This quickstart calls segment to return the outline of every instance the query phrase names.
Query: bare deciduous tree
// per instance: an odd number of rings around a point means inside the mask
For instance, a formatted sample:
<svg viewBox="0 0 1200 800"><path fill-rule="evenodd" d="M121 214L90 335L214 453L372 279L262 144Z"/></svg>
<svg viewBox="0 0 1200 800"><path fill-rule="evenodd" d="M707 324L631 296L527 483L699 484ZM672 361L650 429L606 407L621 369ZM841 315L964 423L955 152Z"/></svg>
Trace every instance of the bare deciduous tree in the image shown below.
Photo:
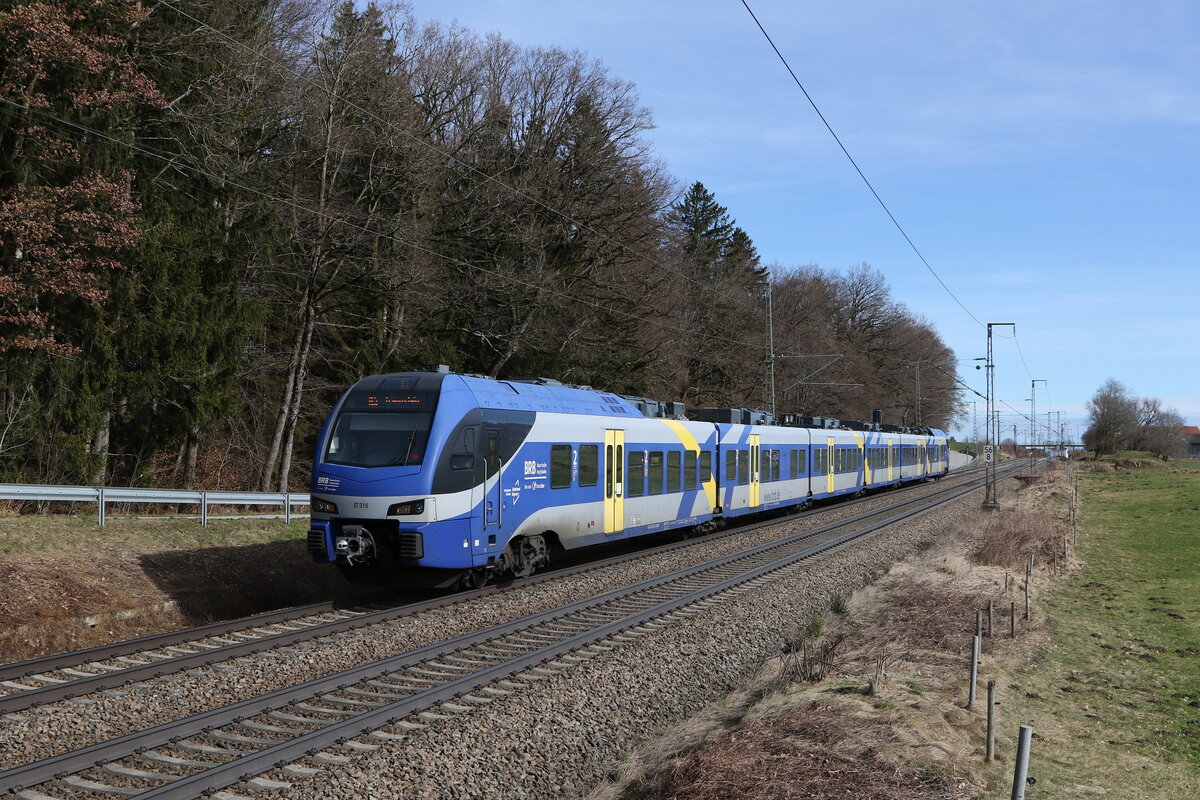
<svg viewBox="0 0 1200 800"><path fill-rule="evenodd" d="M1131 397L1126 387L1114 379L1108 379L1097 391L1086 406L1091 424L1083 436L1085 446L1096 451L1097 455L1110 454L1129 446L1136 432L1138 421L1138 404L1136 399Z"/></svg>

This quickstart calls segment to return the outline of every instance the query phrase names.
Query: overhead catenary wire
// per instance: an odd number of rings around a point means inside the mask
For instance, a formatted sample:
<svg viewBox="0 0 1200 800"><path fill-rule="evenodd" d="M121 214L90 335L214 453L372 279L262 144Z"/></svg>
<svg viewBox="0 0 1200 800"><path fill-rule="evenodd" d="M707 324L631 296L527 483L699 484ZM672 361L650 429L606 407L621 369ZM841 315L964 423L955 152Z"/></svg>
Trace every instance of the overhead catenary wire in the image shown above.
<svg viewBox="0 0 1200 800"><path fill-rule="evenodd" d="M742 0L743 5L792 78L853 167L893 224L924 266L963 311L982 327L984 323L969 310L949 287L924 256L871 183L815 102L746 0Z"/></svg>
<svg viewBox="0 0 1200 800"><path fill-rule="evenodd" d="M587 299L578 297L523 280L513 275L503 274L391 234L367 228L343 217L337 217L318 209L310 208L295 200L277 196L230 180L202 169L193 164L181 164L176 157L165 155L107 135L101 132L68 120L42 113L60 124L70 126L80 131L128 146L137 151L172 164L178 168L186 168L210 178L270 200L283 203L305 212L319 215L338 223L359 229L453 263L529 288L544 291L548 294L589 306L636 321L656 326L662 329L696 334L703 338L728 342L726 338L688 330L655 319L648 318ZM306 81L351 107L379 121L400 134L440 154L452 162L522 197L618 246L625 251L646 259L651 263L658 263L624 243L587 225L556 208L509 185L495 176L490 175L421 138L401 129L367 109L346 100L307 76L298 75L292 70L187 13L166 0L162 4L233 44L251 53L256 57L287 71L291 75ZM779 355L801 358L828 357L822 354L792 353L785 352ZM456 248L496 257L494 253L487 253L457 241ZM693 283L698 282L690 276L663 265L669 271ZM736 341L732 343L752 347L758 344L744 341ZM377 219L372 215L367 214L365 220ZM509 263L517 264L511 259L501 259Z"/></svg>
<svg viewBox="0 0 1200 800"><path fill-rule="evenodd" d="M389 129L444 157L449 161L527 200L647 261L697 286L703 285L691 276L660 262L556 208L485 172L428 141L398 127L392 122L342 96L309 76L299 73L183 10L169 0L162 0L161 4L215 34L226 42L251 54L251 56L311 85L329 96L384 125ZM893 223L928 270L962 309L978 323L983 324L961 302L927 261L871 184L795 74L747 3L743 0L744 5L828 130ZM265 14L241 7L255 14L270 28L278 33L279 27ZM794 357L814 357L813 354L790 354Z"/></svg>

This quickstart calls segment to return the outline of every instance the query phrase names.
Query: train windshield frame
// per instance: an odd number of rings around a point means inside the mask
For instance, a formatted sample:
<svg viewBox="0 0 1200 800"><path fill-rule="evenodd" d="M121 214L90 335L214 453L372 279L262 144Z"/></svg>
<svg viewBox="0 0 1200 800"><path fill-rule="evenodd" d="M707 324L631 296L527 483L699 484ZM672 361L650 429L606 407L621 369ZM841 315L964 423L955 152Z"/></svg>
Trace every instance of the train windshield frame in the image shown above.
<svg viewBox="0 0 1200 800"><path fill-rule="evenodd" d="M436 404L436 396L426 392L354 391L344 401L331 428L322 461L328 464L366 468L419 466L423 463Z"/></svg>

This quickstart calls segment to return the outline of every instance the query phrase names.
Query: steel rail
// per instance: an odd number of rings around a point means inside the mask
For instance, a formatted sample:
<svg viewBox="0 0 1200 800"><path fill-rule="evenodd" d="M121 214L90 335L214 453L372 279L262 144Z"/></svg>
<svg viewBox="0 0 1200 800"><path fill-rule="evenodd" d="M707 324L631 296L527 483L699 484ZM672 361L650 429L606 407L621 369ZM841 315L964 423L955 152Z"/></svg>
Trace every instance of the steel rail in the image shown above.
<svg viewBox="0 0 1200 800"><path fill-rule="evenodd" d="M766 553L811 539L819 535L910 505L909 509L801 551L808 555L788 554L741 574L742 578L726 578L708 589L709 594L729 588L728 581L738 583L824 551L978 489L978 480L938 491L918 506L907 500L886 509L869 512L707 562L679 570L557 608L467 634L326 677L307 682L85 748L0 772L0 791L19 792L25 787L36 785L159 746L179 741L185 737L202 733L304 700L344 689L347 685L375 678L448 655L590 609L598 607ZM518 669L527 657L538 663L559 656L565 644L561 642L538 649L539 659L528 653L505 661L508 670ZM611 636L614 629L641 625L643 610L619 624L611 622L600 627L599 639ZM656 604L657 617L685 604L678 598ZM317 746L317 740L304 733L305 752ZM583 647L584 639L577 636L563 641L576 643L565 650ZM502 669L490 666L485 670L489 676ZM278 751L271 749L272 758L279 760ZM435 693L425 693L425 698L435 698ZM245 758L262 756L262 752Z"/></svg>
<svg viewBox="0 0 1200 800"><path fill-rule="evenodd" d="M50 678L45 686L36 686L0 696L0 713L10 713L143 680L210 665L253 654L467 602L483 597L686 547L780 524L798 517L765 519L700 539L673 543L650 550L636 551L449 596L359 613L352 608L335 608L333 603L320 603L126 641L0 666L0 681L8 681L11 690L14 683L61 668L84 666L103 670L90 676L69 673L67 678ZM353 614L341 619L307 625L299 630L265 631L254 629L281 623L303 624L303 619L325 613ZM244 633L254 637L234 644L215 646L195 644L202 639ZM153 654L155 650L184 643L201 649L190 653ZM94 666L100 662L140 654L146 663ZM824 511L824 507L804 512L804 516ZM918 489L926 484L911 484L907 489ZM923 495L903 501L918 502ZM957 473L956 477L966 476L966 471Z"/></svg>

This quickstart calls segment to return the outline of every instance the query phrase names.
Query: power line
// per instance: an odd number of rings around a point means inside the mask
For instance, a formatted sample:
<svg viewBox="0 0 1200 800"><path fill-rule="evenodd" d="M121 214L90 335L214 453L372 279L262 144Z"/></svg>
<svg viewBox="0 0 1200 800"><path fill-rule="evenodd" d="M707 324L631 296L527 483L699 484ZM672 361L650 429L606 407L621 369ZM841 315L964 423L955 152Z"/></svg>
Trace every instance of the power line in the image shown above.
<svg viewBox="0 0 1200 800"><path fill-rule="evenodd" d="M168 0L161 0L163 5L215 34L230 44L247 52L256 59L267 62L278 69L311 85L329 96L364 114L403 136L442 156L451 162L496 184L617 246L622 249L695 285L704 288L708 287L690 276L656 260L647 255L534 197L475 167L432 143L405 130L305 75L295 72L286 65L267 56L184 11ZM964 311L982 325L961 302L941 279L905 232L835 133L750 8L743 0L744 4L796 82L872 193L925 266ZM277 24L263 13L254 11L271 30L279 31ZM653 320L635 317L667 329L688 332ZM791 357L811 357L810 354L795 354ZM735 342L748 346L749 342ZM706 337L715 340L719 337Z"/></svg>
<svg viewBox="0 0 1200 800"><path fill-rule="evenodd" d="M776 54L853 167L889 218L911 248L930 273L966 314L981 326L985 326L959 299L932 267L890 210L836 133L811 96L800 81L787 60L776 45L749 5L747 0L742 0L744 6Z"/></svg>

